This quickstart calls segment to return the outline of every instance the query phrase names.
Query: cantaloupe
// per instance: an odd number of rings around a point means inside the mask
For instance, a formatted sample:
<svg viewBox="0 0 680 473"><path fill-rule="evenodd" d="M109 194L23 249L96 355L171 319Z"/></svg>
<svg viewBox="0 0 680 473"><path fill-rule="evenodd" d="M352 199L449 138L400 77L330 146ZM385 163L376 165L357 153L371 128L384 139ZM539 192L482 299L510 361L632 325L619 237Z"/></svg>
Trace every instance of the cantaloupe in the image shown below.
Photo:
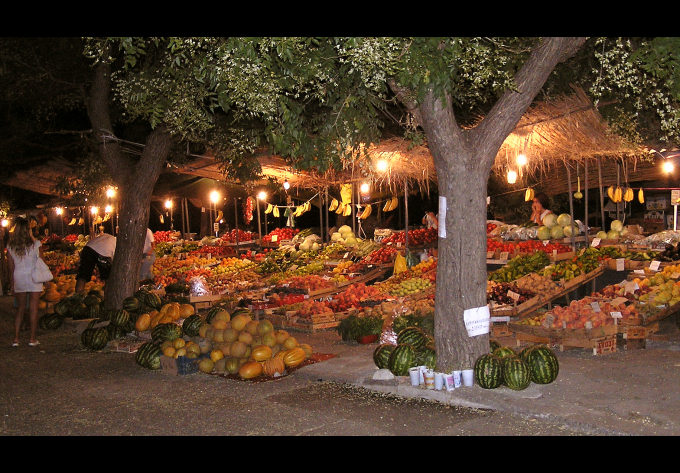
<svg viewBox="0 0 680 473"><path fill-rule="evenodd" d="M230 355L233 357L239 358L244 357L244 356L246 352L247 346L244 342L240 341L236 341L232 343L230 350Z"/></svg>
<svg viewBox="0 0 680 473"><path fill-rule="evenodd" d="M244 314L239 314L232 318L231 323L231 327L236 330L240 332L240 331L244 330L247 324L251 319L248 315Z"/></svg>
<svg viewBox="0 0 680 473"><path fill-rule="evenodd" d="M199 370L205 373L210 373L213 371L214 367L214 362L209 358L205 358L200 360L198 366Z"/></svg>
<svg viewBox="0 0 680 473"><path fill-rule="evenodd" d="M250 320L246 325L245 330L253 336L256 336L258 333L258 329L259 321L254 320Z"/></svg>
<svg viewBox="0 0 680 473"><path fill-rule="evenodd" d="M260 321L260 322L257 328L257 331L260 336L264 336L265 334L273 332L274 330L273 323L272 325L271 321L265 319L265 320Z"/></svg>

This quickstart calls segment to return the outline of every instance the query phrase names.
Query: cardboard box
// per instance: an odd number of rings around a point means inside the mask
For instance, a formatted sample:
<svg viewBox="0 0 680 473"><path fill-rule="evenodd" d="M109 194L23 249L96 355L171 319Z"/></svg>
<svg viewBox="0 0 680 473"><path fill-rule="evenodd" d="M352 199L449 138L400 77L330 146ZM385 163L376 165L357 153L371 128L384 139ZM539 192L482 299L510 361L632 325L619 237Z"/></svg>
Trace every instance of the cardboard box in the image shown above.
<svg viewBox="0 0 680 473"><path fill-rule="evenodd" d="M176 358L168 357L164 355L160 355L161 370L169 374L178 375L185 375L198 372L198 363L201 358L195 358L193 359L182 356Z"/></svg>

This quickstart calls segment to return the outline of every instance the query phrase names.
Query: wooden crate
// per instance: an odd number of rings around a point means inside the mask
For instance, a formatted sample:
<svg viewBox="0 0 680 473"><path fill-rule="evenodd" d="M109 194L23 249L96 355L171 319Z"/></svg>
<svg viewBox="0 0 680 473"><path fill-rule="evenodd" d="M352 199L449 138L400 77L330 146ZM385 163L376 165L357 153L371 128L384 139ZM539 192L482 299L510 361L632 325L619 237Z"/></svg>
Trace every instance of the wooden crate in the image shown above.
<svg viewBox="0 0 680 473"><path fill-rule="evenodd" d="M305 323L296 321L294 322L288 322L286 325L287 328L310 333L315 333L319 331L332 329L337 327L340 322L338 321L328 322L315 324L313 323Z"/></svg>
<svg viewBox="0 0 680 473"><path fill-rule="evenodd" d="M491 337L503 337L512 336L513 332L509 328L507 323L500 322L496 322L491 324L491 328L490 333Z"/></svg>

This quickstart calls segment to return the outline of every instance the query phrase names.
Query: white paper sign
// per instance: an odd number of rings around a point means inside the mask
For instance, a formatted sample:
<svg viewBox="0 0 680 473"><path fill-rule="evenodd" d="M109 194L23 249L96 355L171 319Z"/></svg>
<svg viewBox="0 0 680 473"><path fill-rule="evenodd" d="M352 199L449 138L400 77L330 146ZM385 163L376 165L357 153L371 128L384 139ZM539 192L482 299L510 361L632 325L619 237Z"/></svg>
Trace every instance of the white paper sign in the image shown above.
<svg viewBox="0 0 680 473"><path fill-rule="evenodd" d="M543 240L543 246L547 246L549 244L549 240Z"/></svg>
<svg viewBox="0 0 680 473"><path fill-rule="evenodd" d="M625 258L617 258L616 261L616 270L619 271L624 271L625 267Z"/></svg>
<svg viewBox="0 0 680 473"><path fill-rule="evenodd" d="M680 273L676 272L673 272L670 276L670 278L675 279L676 279L680 278Z"/></svg>
<svg viewBox="0 0 680 473"><path fill-rule="evenodd" d="M489 306L484 306L475 308L464 310L464 322L469 337L472 337L489 333L490 317Z"/></svg>
<svg viewBox="0 0 680 473"><path fill-rule="evenodd" d="M507 295L509 297L516 301L520 298L520 294L510 290L508 290Z"/></svg>
<svg viewBox="0 0 680 473"><path fill-rule="evenodd" d="M655 260L650 263L649 269L654 271L658 271L660 266L660 261Z"/></svg>
<svg viewBox="0 0 680 473"><path fill-rule="evenodd" d="M621 312L617 311L615 312L610 312L611 317L615 319L621 319L622 317L622 316Z"/></svg>
<svg viewBox="0 0 680 473"><path fill-rule="evenodd" d="M640 274L644 275L645 273L645 271L640 269L637 269L633 271L636 274Z"/></svg>
<svg viewBox="0 0 680 473"><path fill-rule="evenodd" d="M271 242L277 242L278 240L278 235L272 235L271 238Z"/></svg>
<svg viewBox="0 0 680 473"><path fill-rule="evenodd" d="M595 247L599 245L601 240L600 238L594 238L591 243L591 247Z"/></svg>
<svg viewBox="0 0 680 473"><path fill-rule="evenodd" d="M609 303L613 306L617 306L620 304L629 302L629 300L627 298L623 297L618 297L614 299Z"/></svg>
<svg viewBox="0 0 680 473"><path fill-rule="evenodd" d="M592 306L594 312L600 312L600 307L598 302L592 302L591 304L591 308Z"/></svg>
<svg viewBox="0 0 680 473"><path fill-rule="evenodd" d="M510 320L510 316L494 316L490 317L490 322L509 322Z"/></svg>
<svg viewBox="0 0 680 473"><path fill-rule="evenodd" d="M499 258L501 260L506 260L508 259L509 253L507 252L501 252Z"/></svg>
<svg viewBox="0 0 680 473"><path fill-rule="evenodd" d="M552 252L552 254L553 258L557 258L558 253L557 249L553 249Z"/></svg>
<svg viewBox="0 0 680 473"><path fill-rule="evenodd" d="M446 197L442 196L439 196L439 204L438 223L439 221L438 228L438 233L440 238L446 238L446 218L447 204Z"/></svg>

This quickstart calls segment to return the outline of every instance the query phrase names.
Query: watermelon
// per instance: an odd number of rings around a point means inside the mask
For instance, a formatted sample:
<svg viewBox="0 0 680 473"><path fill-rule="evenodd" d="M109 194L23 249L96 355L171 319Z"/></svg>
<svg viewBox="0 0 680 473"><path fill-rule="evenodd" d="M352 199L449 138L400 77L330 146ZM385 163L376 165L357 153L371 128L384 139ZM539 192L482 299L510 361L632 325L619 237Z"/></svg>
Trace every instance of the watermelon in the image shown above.
<svg viewBox="0 0 680 473"><path fill-rule="evenodd" d="M145 290L141 289L134 293L134 297L138 299L141 305L145 305L155 310L159 310L162 306L162 301L160 297L155 293Z"/></svg>
<svg viewBox="0 0 680 473"><path fill-rule="evenodd" d="M537 345L528 345L521 350L518 355L523 361L527 362L527 356L530 351L537 347Z"/></svg>
<svg viewBox="0 0 680 473"><path fill-rule="evenodd" d="M163 342L169 340L171 341L176 339L182 337L183 334L181 326L171 322L169 323L165 323L159 324L153 328L151 333L152 341L157 342L159 345Z"/></svg>
<svg viewBox="0 0 680 473"><path fill-rule="evenodd" d="M497 341L490 339L489 338L490 352L492 352L496 349L501 347L501 346Z"/></svg>
<svg viewBox="0 0 680 473"><path fill-rule="evenodd" d="M381 344L373 351L373 359L376 366L380 369L384 369L388 367L389 358L396 345L388 344Z"/></svg>
<svg viewBox="0 0 680 473"><path fill-rule="evenodd" d="M101 299L97 296L92 294L88 294L83 300L84 304L89 307L94 305L98 305L101 303Z"/></svg>
<svg viewBox="0 0 680 473"><path fill-rule="evenodd" d="M147 369L160 369L160 358L161 352L160 345L153 342L147 342L140 346L135 356L135 360L137 364Z"/></svg>
<svg viewBox="0 0 680 473"><path fill-rule="evenodd" d="M88 318L89 312L88 307L82 302L75 301L71 307L71 315L74 320L76 320Z"/></svg>
<svg viewBox="0 0 680 473"><path fill-rule="evenodd" d="M99 318L101 311L100 304L95 304L97 305L92 305L88 306L88 318Z"/></svg>
<svg viewBox="0 0 680 473"><path fill-rule="evenodd" d="M502 359L492 354L484 354L477 359L474 366L474 378L476 383L481 387L485 389L494 389L500 386L503 381L502 369L503 363Z"/></svg>
<svg viewBox="0 0 680 473"><path fill-rule="evenodd" d="M434 346L430 345L426 345L426 346L416 352L416 366L426 366L430 369L435 369L436 365L436 352Z"/></svg>
<svg viewBox="0 0 680 473"><path fill-rule="evenodd" d="M183 333L189 336L193 337L199 335L199 329L203 323L203 319L197 314L194 314L184 319L182 326Z"/></svg>
<svg viewBox="0 0 680 473"><path fill-rule="evenodd" d="M396 376L407 376L409 368L416 366L415 361L416 357L414 348L410 345L406 344L398 344L391 353L388 362L388 369Z"/></svg>
<svg viewBox="0 0 680 473"><path fill-rule="evenodd" d="M122 326L126 325L130 319L130 315L125 309L121 309L115 311L111 313L110 318L110 322L115 325Z"/></svg>
<svg viewBox="0 0 680 473"><path fill-rule="evenodd" d="M219 312L224 311L228 311L226 307L221 304L216 304L210 308L207 314L205 319L207 323L211 323L213 319ZM230 319L234 317L239 312L235 312L230 315ZM251 316L250 312L246 309L244 310Z"/></svg>
<svg viewBox="0 0 680 473"><path fill-rule="evenodd" d="M101 350L106 346L109 340L108 335L108 330L104 327L95 328L94 326L97 320L93 320L81 334L81 342L85 348L92 350Z"/></svg>
<svg viewBox="0 0 680 473"><path fill-rule="evenodd" d="M522 390L528 387L531 382L531 371L528 365L518 357L514 356L515 357L507 357L502 360L503 383L509 388L515 390Z"/></svg>
<svg viewBox="0 0 680 473"><path fill-rule="evenodd" d="M46 314L40 317L38 321L38 324L41 330L54 330L60 327L63 322L63 318L56 313L52 313L50 314Z"/></svg>
<svg viewBox="0 0 680 473"><path fill-rule="evenodd" d="M68 300L66 299L62 299L61 301L57 302L54 306L54 312L59 315L59 316L64 317L68 316L70 312L70 305Z"/></svg>
<svg viewBox="0 0 680 473"><path fill-rule="evenodd" d="M502 359L502 358L511 357L517 356L516 352L511 348L506 346L502 346L493 350L492 354Z"/></svg>
<svg viewBox="0 0 680 473"><path fill-rule="evenodd" d="M552 350L544 345L533 347L526 355L526 362L530 369L531 376L531 380L538 384L547 384L551 383L556 379L559 372L559 364L557 358Z"/></svg>
<svg viewBox="0 0 680 473"><path fill-rule="evenodd" d="M133 296L132 296L125 298L122 303L122 308L127 311L130 312L134 312L139 310L141 306L140 300Z"/></svg>
<svg viewBox="0 0 680 473"><path fill-rule="evenodd" d="M427 335L420 329L416 327L407 327L401 330L397 336L397 345L406 344L411 345L413 349L417 351L424 347L427 343Z"/></svg>
<svg viewBox="0 0 680 473"><path fill-rule="evenodd" d="M124 337L128 333L125 328L110 323L105 327L108 333L109 340L115 340Z"/></svg>

